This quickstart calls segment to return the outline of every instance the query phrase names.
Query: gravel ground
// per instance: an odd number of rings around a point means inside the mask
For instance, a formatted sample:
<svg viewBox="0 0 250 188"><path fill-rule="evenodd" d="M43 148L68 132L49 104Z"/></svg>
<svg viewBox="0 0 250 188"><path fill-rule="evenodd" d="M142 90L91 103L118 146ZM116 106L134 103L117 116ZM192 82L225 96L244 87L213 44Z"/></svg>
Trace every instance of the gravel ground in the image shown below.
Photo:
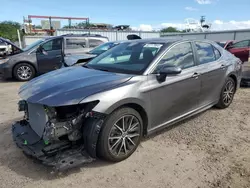
<svg viewBox="0 0 250 188"><path fill-rule="evenodd" d="M241 89L237 92L234 102L228 109L224 110L211 109L185 121L145 139L134 154L128 159L119 163L113 164L98 160L95 162L84 166L80 168L70 170L60 175L50 175L50 169L34 162L30 159L26 158L18 148L14 144L11 137L11 123L20 118L22 114L19 113L16 106L18 99L17 91L21 83L15 82L0 82L0 105L1 103L0 115L0 187L16 188L17 187L86 187L122 187L138 187L157 187L162 188L167 187L180 188L178 187L193 188L213 187L238 188L250 188L250 89Z"/></svg>

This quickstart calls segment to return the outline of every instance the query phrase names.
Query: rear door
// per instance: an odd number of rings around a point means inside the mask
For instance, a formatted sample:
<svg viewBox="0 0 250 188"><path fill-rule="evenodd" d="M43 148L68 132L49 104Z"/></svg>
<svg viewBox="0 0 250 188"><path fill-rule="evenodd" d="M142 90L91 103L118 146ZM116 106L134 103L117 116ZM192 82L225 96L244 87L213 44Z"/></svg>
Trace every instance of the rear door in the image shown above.
<svg viewBox="0 0 250 188"><path fill-rule="evenodd" d="M199 64L198 66L198 70L197 71L201 80L201 91L199 99L199 106L202 107L213 103L217 101L218 100L220 95L221 89L224 83L226 75L226 71L228 64L221 58L221 54L219 50L215 48L212 44L205 42L194 42L194 44L196 52L196 57Z"/></svg>
<svg viewBox="0 0 250 188"><path fill-rule="evenodd" d="M39 73L45 73L53 70L58 69L62 67L63 58L62 47L62 42L63 42L62 38L54 38L56 39L49 40L43 44L41 46L44 52L38 50L36 53L38 68Z"/></svg>
<svg viewBox="0 0 250 188"><path fill-rule="evenodd" d="M250 40L246 40L242 41L235 43L233 45L232 44L228 50L229 51L233 54L240 59L241 59L242 63L243 62L249 61L248 60L250 48Z"/></svg>

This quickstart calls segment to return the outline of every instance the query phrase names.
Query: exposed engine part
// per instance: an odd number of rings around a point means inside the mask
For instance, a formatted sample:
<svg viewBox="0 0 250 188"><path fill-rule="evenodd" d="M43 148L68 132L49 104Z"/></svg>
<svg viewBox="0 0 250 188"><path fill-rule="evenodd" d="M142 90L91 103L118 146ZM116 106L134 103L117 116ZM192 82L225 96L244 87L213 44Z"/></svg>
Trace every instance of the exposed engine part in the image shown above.
<svg viewBox="0 0 250 188"><path fill-rule="evenodd" d="M51 120L56 118L57 114L56 110L54 109L56 108L47 107L49 106L44 106L44 109L46 113L47 114L49 119Z"/></svg>
<svg viewBox="0 0 250 188"><path fill-rule="evenodd" d="M55 123L49 122L48 121L45 127L43 136L44 140L50 141L53 140L59 140L59 136L60 137L67 134L72 131L72 127L70 123L68 122L57 122Z"/></svg>
<svg viewBox="0 0 250 188"><path fill-rule="evenodd" d="M74 119L63 122L59 122L55 119L50 119L47 123L45 127L43 138L48 141L57 140L61 139L59 138L65 135L68 135L68 139L71 141L75 141L80 139L82 136L81 132L80 130L82 126L83 118L85 114L83 111L82 114L79 115L75 118Z"/></svg>
<svg viewBox="0 0 250 188"><path fill-rule="evenodd" d="M71 141L75 141L79 140L82 136L82 132L81 134L80 130L75 130L69 134L68 135L68 139Z"/></svg>

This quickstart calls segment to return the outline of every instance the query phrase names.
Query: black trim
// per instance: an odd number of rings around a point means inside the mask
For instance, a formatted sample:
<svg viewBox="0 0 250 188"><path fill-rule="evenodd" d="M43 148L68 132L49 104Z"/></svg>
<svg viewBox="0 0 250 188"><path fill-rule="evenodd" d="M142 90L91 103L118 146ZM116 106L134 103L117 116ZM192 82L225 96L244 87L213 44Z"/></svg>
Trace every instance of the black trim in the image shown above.
<svg viewBox="0 0 250 188"><path fill-rule="evenodd" d="M26 155L35 159L39 161L45 165L53 167L55 171L61 171L78 166L85 163L91 163L94 159L87 153L82 144L74 144L71 142L66 140L62 141L57 141L50 144L46 144L32 129L27 121L23 120L13 124L12 129L12 133L13 139L17 146L22 149L25 154Z"/></svg>

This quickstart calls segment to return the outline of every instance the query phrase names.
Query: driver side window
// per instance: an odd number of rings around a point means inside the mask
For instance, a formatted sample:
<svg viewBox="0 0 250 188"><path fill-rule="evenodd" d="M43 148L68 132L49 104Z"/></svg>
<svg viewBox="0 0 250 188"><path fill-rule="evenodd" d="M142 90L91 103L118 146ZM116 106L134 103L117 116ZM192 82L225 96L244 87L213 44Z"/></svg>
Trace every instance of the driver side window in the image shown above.
<svg viewBox="0 0 250 188"><path fill-rule="evenodd" d="M54 39L49 41L42 45L42 47L45 51L60 50L61 50L62 46L62 39L58 38L59 39Z"/></svg>
<svg viewBox="0 0 250 188"><path fill-rule="evenodd" d="M194 66L195 64L192 47L190 42L186 42L184 43L178 44L171 48L161 60L157 66L156 70L160 70L163 65L175 66L179 67L183 69L189 68Z"/></svg>

